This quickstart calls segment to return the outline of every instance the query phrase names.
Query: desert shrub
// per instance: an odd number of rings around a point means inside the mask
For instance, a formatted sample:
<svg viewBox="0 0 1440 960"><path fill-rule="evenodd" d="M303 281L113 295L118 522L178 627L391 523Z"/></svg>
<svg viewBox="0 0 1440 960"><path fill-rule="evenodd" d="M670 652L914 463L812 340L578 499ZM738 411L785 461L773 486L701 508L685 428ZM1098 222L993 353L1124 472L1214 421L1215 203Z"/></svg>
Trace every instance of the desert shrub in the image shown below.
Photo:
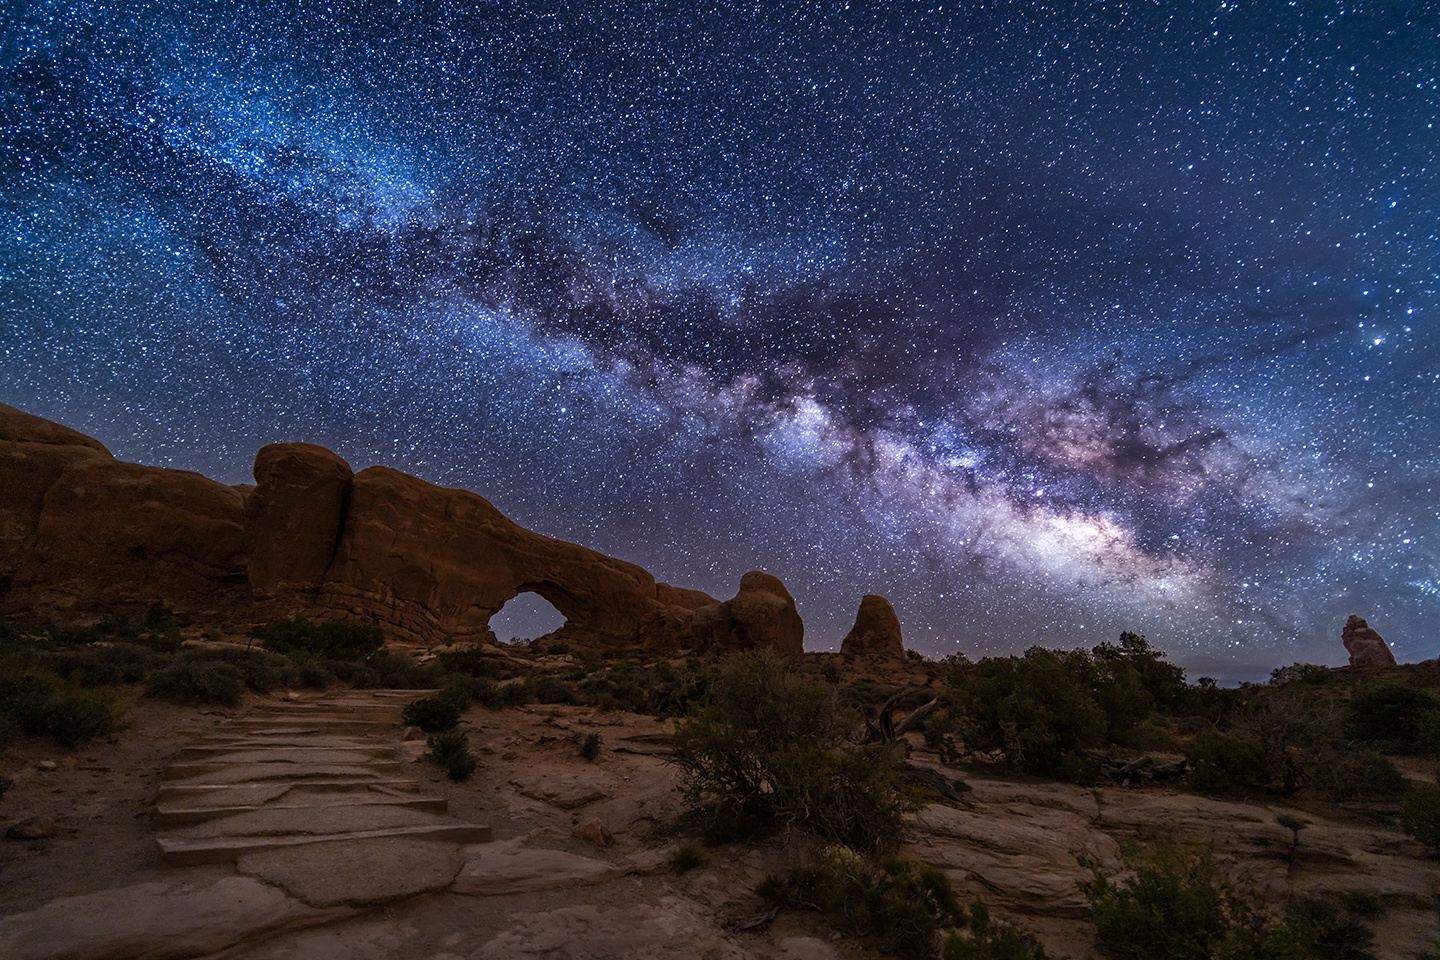
<svg viewBox="0 0 1440 960"><path fill-rule="evenodd" d="M426 689L440 686L442 678L438 670L428 665L421 665L411 657L401 653L381 650L370 656L366 662L377 673L377 686L384 688L399 689Z"/></svg>
<svg viewBox="0 0 1440 960"><path fill-rule="evenodd" d="M1440 855L1440 784L1422 784L1411 788L1401 804L1401 825L1405 831L1426 846L1432 855Z"/></svg>
<svg viewBox="0 0 1440 960"><path fill-rule="evenodd" d="M938 869L906 859L894 858L877 861L840 845L825 846L814 865L793 869L782 877L769 877L759 888L760 895L779 904L818 908L837 929L851 935L866 938L887 955L905 958L929 958L938 955L940 931L963 924L965 916L948 881Z"/></svg>
<svg viewBox="0 0 1440 960"><path fill-rule="evenodd" d="M599 733L591 732L586 735L582 741L579 750L579 755L588 762L594 762L599 758L602 748L602 740Z"/></svg>
<svg viewBox="0 0 1440 960"><path fill-rule="evenodd" d="M828 686L799 675L788 661L763 653L743 653L728 658L719 665L705 703L677 725L675 762L681 767L690 801L716 832L742 831L765 823L805 828L826 838L866 851L889 849L898 843L903 802L896 787L894 770L877 749L852 746L846 739L849 723Z"/></svg>
<svg viewBox="0 0 1440 960"><path fill-rule="evenodd" d="M1100 876L1087 886L1098 946L1104 955L1122 960L1149 960L1160 957L1170 960L1320 960L1333 957L1363 958L1368 931L1356 931L1341 910L1332 911L1315 901L1296 901L1279 909L1269 907L1262 895L1237 889L1222 876L1208 847L1166 847L1151 852L1134 864L1134 875L1118 884Z"/></svg>
<svg viewBox="0 0 1440 960"><path fill-rule="evenodd" d="M670 860L670 868L676 872L687 872L703 866L706 861L704 854L700 848L693 844L685 844L676 849Z"/></svg>
<svg viewBox="0 0 1440 960"><path fill-rule="evenodd" d="M1377 905L1362 898L1343 895L1331 897L1314 895L1297 898L1287 908L1286 915L1293 942L1310 951L1310 956L1327 960L1375 960L1371 951L1374 935L1367 922L1378 915Z"/></svg>
<svg viewBox="0 0 1440 960"><path fill-rule="evenodd" d="M37 652L36 662L82 686L108 686L126 683L136 683L144 679L148 671L162 661L154 651L145 646L132 643L117 642L77 647L65 647L49 651Z"/></svg>
<svg viewBox="0 0 1440 960"><path fill-rule="evenodd" d="M1341 802L1354 799L1386 799L1401 796L1407 789L1408 781L1392 761L1373 748L1344 743L1331 746L1321 745L1307 755L1305 763L1305 778L1307 789L1332 802Z"/></svg>
<svg viewBox="0 0 1440 960"><path fill-rule="evenodd" d="M270 622L254 629L251 633L269 651L281 654L307 652L326 659L343 660L364 660L383 648L384 640L383 633L378 627L338 620L317 624L303 618L295 618Z"/></svg>
<svg viewBox="0 0 1440 960"><path fill-rule="evenodd" d="M1440 745L1428 743L1426 737L1440 715L1440 699L1424 691L1395 684L1380 684L1360 691L1350 702L1346 719L1346 731L1352 739L1384 745L1392 751L1412 753L1428 752Z"/></svg>
<svg viewBox="0 0 1440 960"><path fill-rule="evenodd" d="M501 672L501 664L497 659L478 647L459 650L445 651L436 656L435 664L440 671L448 675L461 675L478 678L497 678Z"/></svg>
<svg viewBox="0 0 1440 960"><path fill-rule="evenodd" d="M534 702L535 697L533 685L522 681L516 681L501 685L499 689L501 705L505 707L523 706Z"/></svg>
<svg viewBox="0 0 1440 960"><path fill-rule="evenodd" d="M961 931L947 937L941 953L942 960L1045 960L1047 955L1034 938L1022 932L1010 924L993 920L982 903L977 901L970 908L967 920Z"/></svg>
<svg viewBox="0 0 1440 960"><path fill-rule="evenodd" d="M549 676L544 676L535 680L534 687L534 698L536 702L543 704L572 704L576 702L575 692L570 685L557 678Z"/></svg>
<svg viewBox="0 0 1440 960"><path fill-rule="evenodd" d="M175 663L201 666L222 665L232 667L241 677L245 688L256 693L268 693L275 689L290 685L297 675L294 666L288 658L260 651L234 646L214 646L186 650L176 658Z"/></svg>
<svg viewBox="0 0 1440 960"><path fill-rule="evenodd" d="M664 718L681 716L702 699L708 682L708 671L696 663L677 667L665 661L643 665L629 662L611 664L603 670L585 669L577 684L577 695L580 701L607 710L618 710Z"/></svg>
<svg viewBox="0 0 1440 960"><path fill-rule="evenodd" d="M240 704L245 688L245 678L239 668L232 664L223 662L201 662L182 659L150 675L146 690L150 696L176 703L189 704L218 704L234 707Z"/></svg>
<svg viewBox="0 0 1440 960"><path fill-rule="evenodd" d="M1237 734L1210 729L1201 732L1192 739L1185 752L1189 783L1196 789L1211 793L1242 793L1267 787L1270 781L1262 747L1255 739Z"/></svg>
<svg viewBox="0 0 1440 960"><path fill-rule="evenodd" d="M1306 786L1308 772L1313 768L1315 756L1336 744L1341 735L1340 718L1329 702L1319 699L1310 690L1282 688L1271 695L1256 698L1246 704L1233 720L1232 731L1259 743L1271 788L1288 797Z"/></svg>
<svg viewBox="0 0 1440 960"><path fill-rule="evenodd" d="M34 736L47 736L64 746L72 747L115 730L118 714L114 690L106 688L86 688L65 680L42 668L30 668L22 672L0 675L0 713L9 736L22 733Z"/></svg>
<svg viewBox="0 0 1440 960"><path fill-rule="evenodd" d="M295 665L296 679L299 685L308 689L321 690L327 690L336 680L335 676L324 666L323 662L316 660L307 660Z"/></svg>
<svg viewBox="0 0 1440 960"><path fill-rule="evenodd" d="M452 781L461 782L466 781L476 768L476 762L469 751L468 736L465 732L457 729L442 731L427 738L427 746L433 760L446 769L447 775Z"/></svg>
<svg viewBox="0 0 1440 960"><path fill-rule="evenodd" d="M968 721L967 744L982 751L1000 751L1009 762L1026 772L1082 781L1094 779L1095 769L1085 752L1105 744L1108 722L1104 711L1083 681L1085 671L1075 669L1084 656L1033 648L1020 657L993 657L961 666L961 678L954 693L957 705Z"/></svg>
<svg viewBox="0 0 1440 960"><path fill-rule="evenodd" d="M325 669L338 680L358 689L376 689L382 685L382 676L376 668L368 664L354 661L334 660L327 660L323 661Z"/></svg>
<svg viewBox="0 0 1440 960"><path fill-rule="evenodd" d="M402 711L402 719L407 725L415 726L428 733L434 733L453 729L459 724L460 710L453 701L442 697L428 697L415 700L405 706Z"/></svg>

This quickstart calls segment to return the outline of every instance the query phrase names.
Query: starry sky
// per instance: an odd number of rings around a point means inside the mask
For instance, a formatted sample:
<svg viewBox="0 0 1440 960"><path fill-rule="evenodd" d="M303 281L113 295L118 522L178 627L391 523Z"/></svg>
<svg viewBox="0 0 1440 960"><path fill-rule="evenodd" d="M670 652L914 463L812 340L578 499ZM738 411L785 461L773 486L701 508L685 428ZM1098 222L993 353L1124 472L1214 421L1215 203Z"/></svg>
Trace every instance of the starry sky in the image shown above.
<svg viewBox="0 0 1440 960"><path fill-rule="evenodd" d="M743 570L771 570L796 594L811 650L836 646L864 592L892 598L911 646L934 655L1090 644L1138 630L1196 673L1241 680L1293 661L1343 662L1338 631L1347 613L1364 614L1405 659L1440 654L1440 9L1433 3L602 2L16 1L0 7L0 399L99 436L120 456L244 482L260 444L299 438L485 495L522 524L640 562L661 578L730 597Z"/></svg>

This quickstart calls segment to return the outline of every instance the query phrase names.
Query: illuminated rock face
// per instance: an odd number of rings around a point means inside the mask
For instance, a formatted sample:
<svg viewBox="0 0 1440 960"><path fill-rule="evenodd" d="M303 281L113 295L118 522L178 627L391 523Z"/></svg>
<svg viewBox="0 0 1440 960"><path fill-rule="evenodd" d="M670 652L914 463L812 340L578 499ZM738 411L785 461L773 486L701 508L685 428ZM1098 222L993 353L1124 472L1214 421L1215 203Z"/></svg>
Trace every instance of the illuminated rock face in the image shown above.
<svg viewBox="0 0 1440 960"><path fill-rule="evenodd" d="M773 649L796 654L803 648L803 627L792 598L778 578L757 571L744 575L737 596L723 603L699 591L662 584L638 565L524 529L476 493L442 488L380 465L354 473L343 459L320 447L297 443L268 445L256 455L254 487L228 487L194 473L121 463L91 437L0 405L0 608L12 615L75 621L161 603L198 619L233 623L285 615L349 618L378 624L395 638L424 643L490 639L489 618L518 593L536 592L568 618L555 637L595 647Z"/></svg>
<svg viewBox="0 0 1440 960"><path fill-rule="evenodd" d="M1376 668L1396 666L1396 659L1381 635L1370 627L1364 619L1352 614L1347 620L1342 631L1342 643L1349 654L1350 666L1358 668Z"/></svg>
<svg viewBox="0 0 1440 960"><path fill-rule="evenodd" d="M885 597L877 595L867 595L862 598L853 627L842 641L841 654L848 656L876 656L901 657L904 653L899 620L891 604Z"/></svg>

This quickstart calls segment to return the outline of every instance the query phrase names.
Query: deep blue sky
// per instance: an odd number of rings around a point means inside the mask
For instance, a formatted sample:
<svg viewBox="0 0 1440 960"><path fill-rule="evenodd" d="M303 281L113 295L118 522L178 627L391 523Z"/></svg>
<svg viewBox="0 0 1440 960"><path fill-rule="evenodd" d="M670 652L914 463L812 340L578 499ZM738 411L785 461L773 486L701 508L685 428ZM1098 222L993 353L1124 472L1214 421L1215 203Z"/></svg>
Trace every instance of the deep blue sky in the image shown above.
<svg viewBox="0 0 1440 960"><path fill-rule="evenodd" d="M95 433L123 457L245 481L255 448L274 439L304 439L486 495L521 523L644 563L662 578L729 596L744 569L775 571L797 595L813 649L837 643L864 592L892 597L912 645L935 654L1092 643L1138 629L1198 673L1248 677L1295 659L1337 661L1344 615L1362 613L1409 659L1440 654L1440 326L1440 13L1432 3L715 3L20 3L1 10L3 233L0 243L0 399Z"/></svg>

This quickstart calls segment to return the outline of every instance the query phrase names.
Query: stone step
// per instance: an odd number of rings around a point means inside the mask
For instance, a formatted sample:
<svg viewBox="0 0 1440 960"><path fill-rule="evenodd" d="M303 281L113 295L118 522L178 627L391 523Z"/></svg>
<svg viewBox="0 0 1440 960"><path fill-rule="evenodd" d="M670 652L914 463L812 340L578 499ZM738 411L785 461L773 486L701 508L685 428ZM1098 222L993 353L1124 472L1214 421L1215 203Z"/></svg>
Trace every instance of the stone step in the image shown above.
<svg viewBox="0 0 1440 960"><path fill-rule="evenodd" d="M200 740L190 746L181 749L177 757L196 751L207 751L211 754L247 750L290 750L307 752L316 757L323 757L326 752L369 750L394 750L394 740L370 737L317 739L313 737L274 737L256 737L228 738Z"/></svg>
<svg viewBox="0 0 1440 960"><path fill-rule="evenodd" d="M262 716L248 715L227 720L216 727L217 731L304 732L322 731L326 732L349 731L356 732L383 733L398 727L398 721L359 719L340 717L314 718L295 717L291 713Z"/></svg>
<svg viewBox="0 0 1440 960"><path fill-rule="evenodd" d="M187 781L218 784L234 784L250 782L283 781L295 782L318 776L382 779L403 773L406 765L399 762L373 761L363 764L340 764L320 763L306 764L284 763L235 764L191 763L173 764L164 771L162 779L166 781Z"/></svg>
<svg viewBox="0 0 1440 960"><path fill-rule="evenodd" d="M189 866L233 861L248 853L325 842L395 837L467 844L489 842L492 838L491 827L458 822L451 824L394 828L334 834L250 836L190 839L179 837L157 837L160 863L167 866Z"/></svg>
<svg viewBox="0 0 1440 960"><path fill-rule="evenodd" d="M320 762L328 764L347 763L365 764L371 761L397 760L397 750L391 747L309 749L301 747L261 746L263 747L234 748L193 747L182 749L173 760L173 764L259 763L301 763Z"/></svg>
<svg viewBox="0 0 1440 960"><path fill-rule="evenodd" d="M365 779L339 776L317 775L309 778L301 777L277 783L167 783L160 786L156 801L189 796L200 797L223 791L234 791L248 789L259 791L275 788L314 791L333 790L341 792L363 788L403 791L418 791L422 785L417 780L401 778L392 779L380 778Z"/></svg>
<svg viewBox="0 0 1440 960"><path fill-rule="evenodd" d="M334 809L356 806L388 806L428 813L445 814L448 810L448 801L439 797L424 797L406 798L394 796L375 795L373 799L359 799L336 793L334 802L290 803L272 803L260 805L222 806L200 806L192 807L156 805L156 824L163 827L183 827L227 817L267 810L297 810Z"/></svg>

